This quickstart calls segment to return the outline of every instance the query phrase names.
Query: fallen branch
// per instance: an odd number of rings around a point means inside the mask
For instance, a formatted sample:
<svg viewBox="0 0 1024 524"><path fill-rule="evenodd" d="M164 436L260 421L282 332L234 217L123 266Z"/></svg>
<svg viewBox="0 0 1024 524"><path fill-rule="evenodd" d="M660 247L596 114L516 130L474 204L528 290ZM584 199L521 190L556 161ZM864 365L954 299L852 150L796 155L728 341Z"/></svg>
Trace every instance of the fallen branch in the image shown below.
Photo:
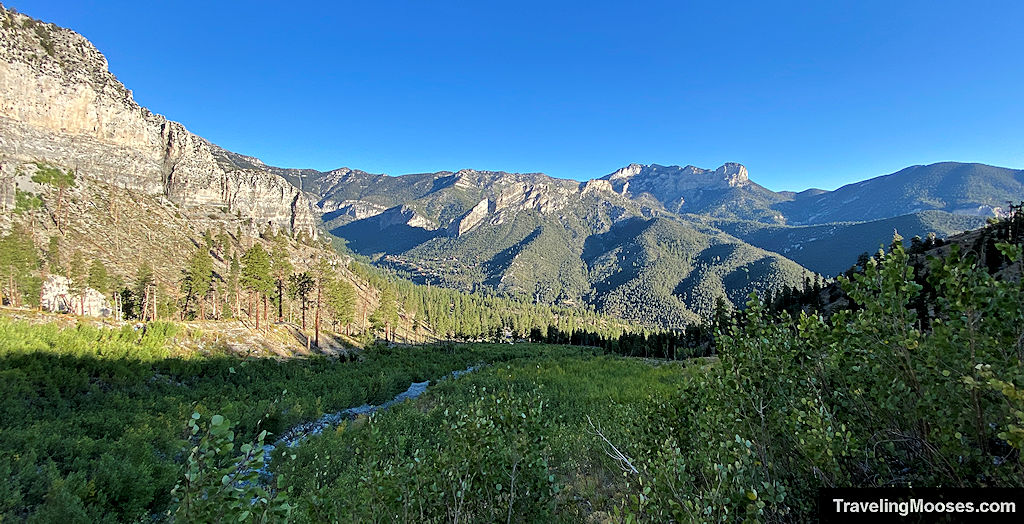
<svg viewBox="0 0 1024 524"><path fill-rule="evenodd" d="M610 451L606 449L605 451L608 456L619 463L620 467L625 471L631 472L637 475L639 472L633 465L630 457L627 456L623 453L610 441L606 438L599 426L596 426L591 419L589 415L587 415L588 422L593 430L595 435L599 436L607 445L610 449Z"/></svg>

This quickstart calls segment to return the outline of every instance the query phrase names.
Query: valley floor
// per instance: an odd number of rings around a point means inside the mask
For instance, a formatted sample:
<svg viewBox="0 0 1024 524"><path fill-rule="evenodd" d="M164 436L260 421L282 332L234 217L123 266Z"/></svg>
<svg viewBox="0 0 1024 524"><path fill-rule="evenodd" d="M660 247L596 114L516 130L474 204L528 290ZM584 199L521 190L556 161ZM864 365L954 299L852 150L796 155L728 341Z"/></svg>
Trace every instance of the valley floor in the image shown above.
<svg viewBox="0 0 1024 524"><path fill-rule="evenodd" d="M313 505L322 471L345 467L349 476L369 464L349 459L340 447L333 461L316 459L317 450L333 445L333 439L363 435L385 452L392 439L413 442L403 431L416 429L445 438L444 446L476 442L428 430L424 424L437 417L439 408L463 409L475 401L470 393L489 386L503 374L544 369L547 374L555 364L576 367L594 357L595 348L528 344L489 344L376 347L335 355L297 353L286 359L244 356L222 340L235 327L154 322L142 329L131 323L119 326L96 320L8 309L0 319L0 386L3 390L0 425L0 472L11 479L0 491L0 515L12 520L120 522L161 515L176 503L171 489L181 482L181 468L188 452L186 423L193 412L200 413L203 424L215 413L230 424L238 443L251 441L266 429L268 443L295 426L333 412L365 404L381 404L414 383L438 379L476 365L485 368L457 380L444 380L422 399L401 404L367 422L365 416L292 447L274 452L296 454L290 461L275 456L273 487L293 498L294 518L315 517L325 509ZM651 365L601 357L593 363L600 367L633 366L622 378L636 381L639 370L657 370ZM598 377L594 368L587 383L593 397L621 388L615 377ZM506 405L522 406L530 425L555 413L539 405L525 405L526 397ZM346 477L330 481L329 488L351 492L359 484ZM508 399L531 378L526 374L503 393ZM602 401L591 413L599 423L610 412ZM565 369L557 368L562 381L552 381L548 387L567 388ZM533 495L521 490L517 504L532 503ZM331 521L349 513L341 506ZM647 385L626 396L633 401ZM581 421L573 410L571 428ZM234 452L220 468L235 462ZM680 365L663 366L677 373ZM322 469L304 465L308 459Z"/></svg>
<svg viewBox="0 0 1024 524"><path fill-rule="evenodd" d="M0 317L0 478L0 519L31 522L220 521L592 522L621 521L803 522L814 518L818 488L903 486L1024 487L1024 386L1024 285L998 277L954 249L946 259L933 259L921 285L900 245L843 284L854 308L827 316L773 312L753 297L743 312L716 333L716 357L673 362L606 355L601 348L542 344L444 344L416 346L372 346L350 352L266 359L209 342L213 326L151 322L142 329L84 321L66 324ZM433 383L419 398L392 404L370 416L340 417L312 432L299 425L364 404L382 405L415 383ZM265 464L264 446L296 431L309 433L294 446L276 445ZM1012 264L1024 264L1023 247L1000 243L999 249ZM469 367L475 370L452 380L437 380Z"/></svg>

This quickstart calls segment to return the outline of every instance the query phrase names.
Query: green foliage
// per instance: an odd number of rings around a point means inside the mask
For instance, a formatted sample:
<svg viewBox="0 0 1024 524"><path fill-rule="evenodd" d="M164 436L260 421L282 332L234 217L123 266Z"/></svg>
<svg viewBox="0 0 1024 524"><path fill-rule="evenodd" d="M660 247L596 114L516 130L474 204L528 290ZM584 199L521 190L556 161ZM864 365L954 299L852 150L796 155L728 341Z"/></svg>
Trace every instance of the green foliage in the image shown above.
<svg viewBox="0 0 1024 524"><path fill-rule="evenodd" d="M1007 422L1005 429L996 436L1005 441L1019 452L1024 450L1024 387L1019 387L1014 383L996 378L990 365L984 364L978 364L975 368L977 372L977 378L968 376L963 378L964 383L974 389L987 387L990 391L996 391L1004 397L1006 403L1010 410L1011 418ZM1021 456L1018 453L1018 461Z"/></svg>
<svg viewBox="0 0 1024 524"><path fill-rule="evenodd" d="M26 303L30 305L38 305L41 282L36 273L40 264L35 246L29 233L25 227L16 224L8 234L0 237L0 294L9 304L17 306Z"/></svg>
<svg viewBox="0 0 1024 524"><path fill-rule="evenodd" d="M39 196L32 193L16 189L15 200L15 206L14 213L17 215L24 215L42 207L43 203L41 198Z"/></svg>
<svg viewBox="0 0 1024 524"><path fill-rule="evenodd" d="M105 294L109 289L110 285L110 279L107 272L106 267L99 258L93 260L89 268L87 282L88 287L89 287Z"/></svg>
<svg viewBox="0 0 1024 524"><path fill-rule="evenodd" d="M528 336L580 344L561 348L517 344L421 347L370 347L351 362L314 358L288 361L241 359L216 352L178 357L173 325L149 323L144 330L81 327L67 331L0 320L0 475L10 480L0 488L0 517L16 520L135 521L170 511L185 520L284 518L285 512L297 520L535 521L615 519L625 521L802 521L813 519L816 491L821 486L1021 486L1024 404L1022 283L987 270L1020 267L1023 249L1015 243L996 242L979 253L1000 258L982 262L952 246L950 256L915 267L900 242L887 253L864 257L862 271L840 280L853 305L829 317L772 312L754 296L738 315L711 294L718 357L679 364L596 355L605 351L645 357L681 358L689 332L638 334L592 311L528 303L520 298L415 286L356 265L353 269L382 292L382 307L455 338L478 339ZM441 381L422 398L311 436L298 447L275 450L269 479L254 476L262 464L258 446L297 423L360 404L383 402L413 382L434 379L481 362L493 364L457 380ZM334 315L335 281L324 268L308 275L310 289L323 282L324 302ZM180 424L194 413L221 413L215 420L194 419L186 436ZM686 247L650 238L661 256ZM732 254L701 248L700 260ZM257 268L259 255L246 261Z"/></svg>
<svg viewBox="0 0 1024 524"><path fill-rule="evenodd" d="M315 281L312 275L308 271L304 271L300 273L294 273L288 277L288 288L289 296L294 300L299 301L300 309L302 316L302 327L306 328L306 313L309 307L310 296L315 286Z"/></svg>
<svg viewBox="0 0 1024 524"><path fill-rule="evenodd" d="M243 287L251 291L258 293L269 293L273 288L273 284L270 273L270 258L260 243L256 243L243 254L241 261L242 268L240 282Z"/></svg>
<svg viewBox="0 0 1024 524"><path fill-rule="evenodd" d="M77 305L73 299L72 310L78 314L84 314L84 297L88 286L89 266L86 264L84 255L81 251L76 249L72 254L71 258L67 267L65 275L68 279L68 294L77 299Z"/></svg>
<svg viewBox="0 0 1024 524"><path fill-rule="evenodd" d="M283 311L285 294L285 282L291 274L294 268L289 259L287 248L287 237L282 234L277 236L270 255L270 271L277 289L277 292L274 298L278 308L279 316L281 316Z"/></svg>
<svg viewBox="0 0 1024 524"><path fill-rule="evenodd" d="M180 287L183 302L181 310L183 315L189 318L197 318L203 310L202 305L213 288L213 260L207 248L199 247L189 260L182 272L182 276L180 280Z"/></svg>
<svg viewBox="0 0 1024 524"><path fill-rule="evenodd" d="M41 23L34 24L34 31L39 40L40 44L49 56L54 56L55 52L54 46L47 24Z"/></svg>
<svg viewBox="0 0 1024 524"><path fill-rule="evenodd" d="M137 272L134 284L133 294L136 298L132 314L136 318L145 318L148 313L152 308L149 302L151 294L150 287L155 286L156 282L154 271L148 260L143 260Z"/></svg>
<svg viewBox="0 0 1024 524"><path fill-rule="evenodd" d="M394 291L397 303L407 316L413 317L414 326L428 326L438 338L452 340L479 341L504 339L506 333L513 339L526 339L559 343L568 342L530 334L537 332L546 332L551 325L563 332L586 331L606 338L617 337L627 332L634 333L640 330L620 319L598 313L591 308L554 306L534 303L529 297L491 294L484 290L472 293L432 286L416 285L406 280L397 279L378 268L355 263L348 268L377 289ZM384 328L383 317L378 315L378 332Z"/></svg>
<svg viewBox="0 0 1024 524"><path fill-rule="evenodd" d="M52 274L63 274L64 272L63 266L61 262L60 249L60 240L58 236L51 236L48 241L48 246L46 252L46 260L47 270Z"/></svg>
<svg viewBox="0 0 1024 524"><path fill-rule="evenodd" d="M588 422L588 417L606 430L603 434L631 454L647 446L646 438L655 430L648 415L674 398L685 368L678 365L655 366L619 358L599 357L577 351L577 356L521 360L480 370L454 381L444 381L431 388L418 406L404 403L364 420L358 420L312 438L282 454L296 454L295 460L272 461L273 469L288 479L298 518L316 521L369 521L390 520L428 522L549 522L583 517L596 509L610 511L615 503L612 493L624 488L618 464L607 456L605 443Z"/></svg>
<svg viewBox="0 0 1024 524"><path fill-rule="evenodd" d="M66 171L58 167L44 163L36 163L36 173L31 177L31 181L41 184L49 185L62 190L65 189L75 187L75 174L70 170Z"/></svg>
<svg viewBox="0 0 1024 524"><path fill-rule="evenodd" d="M703 379L688 381L681 397L691 406L679 405L680 418L668 433L670 453L648 457L645 467L652 491L644 508L628 503L631 512L656 520L731 520L738 517L766 520L802 521L813 517L818 486L1021 486L1022 463L1004 460L1012 445L1019 445L1020 403L1017 391L1024 375L1018 353L1024 323L1022 283L999 280L954 249L947 259L933 259L927 277L936 294L931 304L935 318L929 331L922 329L913 303L921 290L901 244L879 260L868 259L864 272L843 283L858 307L837 313L828 320L815 316L773 318L756 298L718 341L719 364L709 367Z"/></svg>
<svg viewBox="0 0 1024 524"><path fill-rule="evenodd" d="M326 300L335 324L335 330L340 325L347 325L354 321L355 317L356 303L357 298L355 288L345 280L335 279L328 285L326 295Z"/></svg>
<svg viewBox="0 0 1024 524"><path fill-rule="evenodd" d="M386 287L381 290L380 297L377 309L371 314L370 321L375 331L383 331L385 338L389 339L393 337L393 329L397 324L399 317L397 302L394 291L390 287Z"/></svg>
<svg viewBox="0 0 1024 524"><path fill-rule="evenodd" d="M192 441L199 440L185 449L188 454L183 477L172 491L172 503L170 513L177 522L221 522L228 520L235 522L278 522L287 520L291 509L284 494L275 489L267 489L260 484L259 472L264 466L263 444L268 434L266 430L261 431L253 442L242 444L235 450L235 433L229 420L220 415L213 415L207 424L203 422L200 413L194 412L189 420L188 425Z"/></svg>

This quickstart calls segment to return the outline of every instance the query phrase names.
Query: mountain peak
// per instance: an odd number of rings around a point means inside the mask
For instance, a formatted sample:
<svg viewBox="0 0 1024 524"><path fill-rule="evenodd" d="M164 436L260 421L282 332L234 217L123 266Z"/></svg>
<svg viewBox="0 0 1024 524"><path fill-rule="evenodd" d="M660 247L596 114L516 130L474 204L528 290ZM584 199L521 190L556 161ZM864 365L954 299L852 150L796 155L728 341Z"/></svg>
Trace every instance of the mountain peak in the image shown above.
<svg viewBox="0 0 1024 524"><path fill-rule="evenodd" d="M629 165L619 169L607 176L601 178L608 180L621 180L625 179L627 180L641 173L647 166L635 163L628 164Z"/></svg>
<svg viewBox="0 0 1024 524"><path fill-rule="evenodd" d="M730 187L735 187L746 184L749 180L747 169L742 164L731 162L727 162L715 170L715 178L720 179L726 183Z"/></svg>
<svg viewBox="0 0 1024 524"><path fill-rule="evenodd" d="M632 163L600 179L620 184L633 182L634 184L643 181L654 181L675 186L697 188L721 188L736 187L746 185L749 181L748 170L740 163L728 162L713 171L690 165L683 167L677 165L667 166L656 164L649 164L645 165Z"/></svg>

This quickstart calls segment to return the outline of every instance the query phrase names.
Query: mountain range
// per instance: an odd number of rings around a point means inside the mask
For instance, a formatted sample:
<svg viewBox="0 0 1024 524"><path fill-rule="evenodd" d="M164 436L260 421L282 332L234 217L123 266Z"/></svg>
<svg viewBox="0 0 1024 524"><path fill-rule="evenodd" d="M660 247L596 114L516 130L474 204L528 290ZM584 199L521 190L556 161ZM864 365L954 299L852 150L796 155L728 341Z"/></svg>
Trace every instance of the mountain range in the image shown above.
<svg viewBox="0 0 1024 524"><path fill-rule="evenodd" d="M109 72L105 57L78 33L4 10L0 59L0 203L5 211L13 208L17 193L35 189L22 167L37 161L74 169L84 184L104 185L164 199L201 225L240 219L255 232L265 227L313 237L325 231L346 240L348 249L415 281L436 285L530 296L534 301L593 308L645 324L678 327L712 315L719 297L739 306L750 292L776 293L784 287L802 287L807 279L838 274L853 264L858 254L890 243L896 230L905 238L932 233L943 236L982 226L988 217L1001 215L1009 203L1024 200L1024 170L952 162L915 166L829 191L775 192L752 181L745 166L729 162L716 169L633 164L584 182L543 175L470 170L392 176L345 168L328 171L279 168L221 148L135 103L129 90Z"/></svg>
<svg viewBox="0 0 1024 524"><path fill-rule="evenodd" d="M720 295L738 306L751 291L778 293L784 286L799 287L815 273L832 277L850 267L861 252L873 252L890 242L895 232L908 239L933 233L942 237L982 226L988 217L1001 215L1009 203L1024 198L1024 171L983 165L950 162L914 167L828 191L774 192L750 180L746 167L732 162L713 170L691 166L629 165L608 175L583 182L544 175L470 170L391 176L344 168L327 172L270 168L252 158L224 152L223 159L241 169L260 167L276 173L311 195L327 230L347 241L350 249L417 281L471 290L480 288L534 296L537 301L591 306L635 321L676 326L710 315Z"/></svg>

